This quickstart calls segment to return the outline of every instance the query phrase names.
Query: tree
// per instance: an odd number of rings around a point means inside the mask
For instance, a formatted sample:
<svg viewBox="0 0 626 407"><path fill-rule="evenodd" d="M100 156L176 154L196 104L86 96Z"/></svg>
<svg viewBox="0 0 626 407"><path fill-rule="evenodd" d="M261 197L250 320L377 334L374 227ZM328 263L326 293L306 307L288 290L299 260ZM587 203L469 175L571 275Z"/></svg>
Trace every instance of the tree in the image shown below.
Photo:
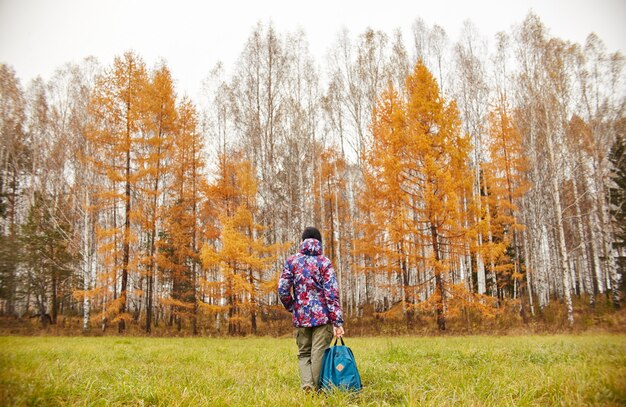
<svg viewBox="0 0 626 407"><path fill-rule="evenodd" d="M619 279L613 249L613 230L609 213L607 185L610 185L610 165L609 160L610 150L616 139L616 131L621 128L619 124L623 119L624 105L623 95L620 91L623 81L624 56L618 52L607 55L602 41L594 34L589 34L584 49L583 66L579 75L581 94L581 115L591 130L590 156L593 170L590 182L595 192L596 201L594 210L598 220L596 227L602 254L602 266L606 289L612 291L612 300L615 307L620 308Z"/></svg>
<svg viewBox="0 0 626 407"><path fill-rule="evenodd" d="M378 97L385 87L389 80L396 83L404 82L405 73L409 70L406 53L398 34L391 45L386 33L367 28L355 38L351 38L347 30L342 30L330 51L328 61L331 78L331 82L324 98L324 107L331 141L338 145L343 159L354 165L348 165L346 173L347 182L346 195L350 217L343 238L353 242L363 237L357 227L360 223L367 223L367 214L359 211L356 198L363 183L362 173L365 163L366 150L372 141L371 127L372 115ZM366 273L350 274L351 295L348 299L347 310L349 315L358 315L364 303L374 298L375 289L371 274ZM366 260L363 253L355 251L356 245L352 242L350 253L350 263L356 265L362 270L366 269ZM327 210L322 206L323 211Z"/></svg>
<svg viewBox="0 0 626 407"><path fill-rule="evenodd" d="M344 229L350 223L348 203L345 194L347 186L347 164L335 147L324 148L319 158L320 171L315 176L313 187L313 191L321 191L321 197L316 203L315 212L320 214L320 218L315 224L320 226L327 249L326 253L337 270L337 276L341 299L346 298L351 291L346 289L347 284L344 280L345 274L343 265L346 254L349 254L351 246L349 240L341 237L346 236Z"/></svg>
<svg viewBox="0 0 626 407"><path fill-rule="evenodd" d="M517 298L522 279L524 275L523 262L521 254L521 238L520 234L524 229L519 219L519 202L529 188L528 182L524 179L527 168L526 157L521 137L508 113L506 103L496 108L489 113L488 141L490 162L483 165L484 184L488 192L483 193L485 200L485 206L490 209L486 212L487 217L483 224L491 238L490 243L481 249L485 250L484 256L493 266L492 273L497 276L498 288L501 298L506 297L505 289L512 298Z"/></svg>
<svg viewBox="0 0 626 407"><path fill-rule="evenodd" d="M303 32L299 31L287 37L285 47L287 52L288 70L286 81L288 89L284 102L284 113L285 133L278 149L279 166L274 183L282 186L276 190L289 204L279 209L284 225L285 233L281 235L279 241L298 234L308 225L312 224L314 215L314 194L308 193L308 187L313 185L315 176L319 171L319 158L321 149L315 138L320 117L320 94L318 72L309 51L309 45Z"/></svg>
<svg viewBox="0 0 626 407"><path fill-rule="evenodd" d="M84 157L91 157L92 146L86 135L89 118L88 109L90 93L94 78L98 70L98 62L91 56L78 64L66 64L55 71L51 80L47 83L46 90L48 109L48 137L39 153L42 158L39 164L42 180L40 184L45 186L47 194L67 202L68 207L63 212L64 220L70 223L73 235L65 237L78 261L75 265L77 274L82 277L82 284L72 284L71 289L75 298L82 300L83 324L83 331L89 330L97 272L95 228L97 213L93 191L97 182L93 165Z"/></svg>
<svg viewBox="0 0 626 407"><path fill-rule="evenodd" d="M67 284L67 280L74 270L73 265L76 259L68 246L67 236L71 236L71 225L60 216L60 209L67 206L60 202L52 202L39 192L35 192L35 200L29 211L26 222L22 227L20 242L22 247L22 260L27 271L27 291L35 296L35 302L42 325L47 326L47 322L56 323L59 310L61 286ZM48 308L48 298L51 302Z"/></svg>
<svg viewBox="0 0 626 407"><path fill-rule="evenodd" d="M109 184L96 193L103 201L108 202L110 213L109 224L102 227L100 234L100 251L107 260L108 268L113 279L114 298L117 281L117 272L121 270L121 282L119 296L109 304L109 313L118 323L119 333L125 332L126 322L132 317L127 312L128 282L131 268L136 266L135 258L131 263L131 245L137 238L131 227L134 199L142 173L137 172L142 137L141 130L146 108L146 93L147 75L144 63L139 56L132 52L127 52L121 57L116 57L112 66L97 78L90 104L90 110L93 120L89 133L90 140L94 145L94 153L93 162ZM123 209L122 226L118 226L117 205L121 201Z"/></svg>
<svg viewBox="0 0 626 407"><path fill-rule="evenodd" d="M469 141L461 134L459 114L455 102L447 102L440 92L436 81L423 64L418 63L412 75L407 78L407 133L409 145L409 160L407 171L403 174L406 187L419 203L410 208L416 212L416 228L429 235L432 246L431 256L426 262L434 271L436 286L436 302L437 322L440 330L446 330L446 280L453 267L455 251L464 246L463 241L465 233L460 199L471 184L472 179L467 163L467 157L469 153Z"/></svg>
<svg viewBox="0 0 626 407"><path fill-rule="evenodd" d="M267 29L258 24L249 37L241 56L242 65L235 73L231 87L233 94L230 110L245 156L254 166L259 182L259 222L268 228L270 242L277 242L280 238L279 233L284 230L280 214L285 212L286 205L281 190L284 185L276 182L280 166L281 149L279 147L280 140L286 136L286 88L289 75L289 58L282 38L271 24Z"/></svg>
<svg viewBox="0 0 626 407"><path fill-rule="evenodd" d="M161 303L171 307L170 324L176 319L178 330L181 330L183 317L191 321L191 331L195 336L198 332L198 275L200 260L199 256L201 233L199 222L199 209L202 199L200 186L202 171L204 167L203 152L203 145L200 134L197 129L198 123L196 108L186 97L177 106L176 132L171 150L171 163L169 167L172 176L172 180L167 198L168 204L165 211L161 249L157 262L171 285L170 297L161 299Z"/></svg>
<svg viewBox="0 0 626 407"><path fill-rule="evenodd" d="M372 126L373 142L367 151L367 165L364 177L365 187L358 206L366 215L363 224L363 237L357 241L357 249L365 258L364 266L355 265L356 269L366 274L366 278L372 274L380 273L388 279L390 291L389 296L392 300L398 296L394 293L399 292L408 325L412 325L412 316L415 293L411 292L409 280L410 264L415 265L420 259L414 258L416 242L410 236L417 236L411 213L412 198L410 192L403 189L403 175L406 169L407 161L398 162L398 157L407 157L406 144L408 138L406 102L402 100L390 82L387 90L381 96L374 112L374 120ZM394 288L391 282L396 278L399 283L399 290ZM370 300L366 294L366 301Z"/></svg>
<svg viewBox="0 0 626 407"><path fill-rule="evenodd" d="M113 320L123 332L130 322L150 332L160 323L196 334L207 328L205 317L213 318L217 331L227 317L231 333L261 330L263 322L282 317L272 282L289 247L277 242L295 242L303 227L312 224L322 229L327 251L337 271L347 315L403 319L409 330L424 312L432 312L442 330L462 313L469 329L473 315L488 317L508 309L537 302L541 311L553 300L564 301L570 323L574 317L574 296L588 296L592 307L606 296L617 309L621 304L620 262L624 254L621 165L624 103L623 55L609 52L594 33L581 45L553 38L537 16L530 14L516 30L496 34L496 52L487 59L484 39L468 21L455 42L441 28L416 20L408 48L399 31L385 32L367 28L354 35L342 30L328 55L328 88L320 89L320 72L302 30L284 34L263 23L252 28L231 76L226 78L221 63L211 74L209 99L202 117L187 97L177 100L175 83L164 60L149 70L137 54L128 52L102 71L93 59L60 67L48 82L38 77L23 92L12 68L0 65L0 313L18 317L32 310L36 292L47 313L82 315L83 329L99 319L104 330ZM53 272L41 242L54 241L54 256L65 250L73 260ZM26 244L33 255L20 257Z"/></svg>
<svg viewBox="0 0 626 407"><path fill-rule="evenodd" d="M0 234L0 296L3 300L2 313L6 315L15 315L16 291L18 283L17 267L19 262L17 255L19 227L18 211L20 206L23 173L29 165L31 152L25 137L25 101L22 89L13 69L7 65L1 63L0 68L0 212L1 229Z"/></svg>
<svg viewBox="0 0 626 407"><path fill-rule="evenodd" d="M460 198L471 184L470 170L467 166L467 156L470 148L468 140L461 135L459 115L455 102L447 102L441 94L434 77L422 63L418 62L412 74L407 78L404 99L400 101L393 88L388 89L381 98L376 110L372 128L375 141L371 148L377 158L370 165L382 175L390 206L386 212L394 217L387 219L387 224L398 225L400 232L410 219L410 231L416 235L416 244L422 244L429 250L424 259L425 264L432 272L435 281L434 294L429 300L435 304L438 326L441 331L446 329L448 282L465 235L462 219ZM410 267L404 264L406 253L400 244L397 264L406 271ZM395 233L397 243L404 241L402 234Z"/></svg>
<svg viewBox="0 0 626 407"><path fill-rule="evenodd" d="M244 333L242 326L246 317L250 317L250 331L256 334L257 326L257 314L259 309L261 295L275 290L277 282L277 274L268 281L262 277L275 261L275 253L284 246L280 244L266 245L261 233L264 229L253 221L256 208L256 182L251 164L245 161L231 162L224 160L221 165L219 177L215 185L211 188L215 203L222 206L223 210L219 220L221 228L219 250L205 243L201 256L203 265L208 268L219 267L222 277L220 284L220 290L225 300L225 306L228 317L228 333L232 335Z"/></svg>
<svg viewBox="0 0 626 407"><path fill-rule="evenodd" d="M466 134L470 135L472 142L472 150L470 156L470 166L474 172L473 178L475 182L471 197L465 199L466 213L470 216L481 211L481 190L484 195L488 191L481 184L484 180L480 173L482 166L486 161L486 122L489 98L489 86L487 82L484 58L485 48L481 42L476 27L467 21L463 24L462 39L454 47L454 59L459 78L452 91L459 105L464 130ZM483 241L488 239L484 231L479 230L477 235L467 244L465 260L461 263L466 270L471 282L473 264L470 248L476 246L477 250L472 250L476 266L477 288L478 294L484 294L487 289L483 254L481 248ZM476 210L470 210L467 203L470 199L477 206ZM477 219L467 218L466 227L476 223ZM468 288L472 289L472 284L468 284Z"/></svg>
<svg viewBox="0 0 626 407"><path fill-rule="evenodd" d="M621 256L620 258L622 270L624 269L624 250L626 247L626 143L622 132L618 137L611 150L610 159L612 166L612 179L614 183L608 190L609 194L608 200L611 205L611 217L614 228L615 240L614 244ZM621 304L619 300L619 285L615 284L613 295L613 303L616 308L620 308ZM622 127L624 122L621 121Z"/></svg>
<svg viewBox="0 0 626 407"><path fill-rule="evenodd" d="M177 136L177 148L194 148L198 141L198 137L195 129L196 125L193 109L186 101L183 107L184 116L179 124L186 127L179 134L175 101L174 85L168 67L163 63L152 73L147 89L146 116L144 124L144 138L145 150L141 164L141 169L145 174L142 190L145 201L138 203L143 206L143 210L138 214L147 237L147 242L143 259L146 281L145 299L146 305L145 331L149 333L153 322L154 283L157 263L157 228L161 223L162 214L160 202L164 193L166 174L171 171L177 175L181 173L173 168L177 165L187 165L187 163L170 162L173 139ZM183 154L176 158L184 160L188 158ZM197 159L197 152L194 152L194 159Z"/></svg>
<svg viewBox="0 0 626 407"><path fill-rule="evenodd" d="M557 261L561 291L565 300L569 324L574 324L573 304L571 296L572 284L569 261L570 255L567 245L563 215L564 206L561 187L565 175L562 149L569 108L565 94L569 88L565 59L566 44L561 41L547 38L545 27L535 15L529 14L519 31L519 45L518 54L521 61L521 70L518 83L519 100L518 121L523 138L529 141L529 148L535 156L531 160L533 182L538 186L541 181L549 182L550 188L534 190L533 204L539 206L536 211L551 220L555 232L553 252ZM537 230L539 237L546 232ZM541 221L536 218L533 223ZM548 174L545 180L540 179Z"/></svg>
<svg viewBox="0 0 626 407"><path fill-rule="evenodd" d="M578 246L574 253L578 252L581 265L578 271L580 294L588 293L590 306L595 308L596 297L603 284L600 261L599 250L600 243L594 226L596 214L594 210L596 200L591 197L590 188L590 177L589 154L592 150L593 140L590 127L578 115L574 115L570 120L567 130L566 137L568 152L571 158L570 171L577 174L576 179L572 179L571 186L574 209Z"/></svg>

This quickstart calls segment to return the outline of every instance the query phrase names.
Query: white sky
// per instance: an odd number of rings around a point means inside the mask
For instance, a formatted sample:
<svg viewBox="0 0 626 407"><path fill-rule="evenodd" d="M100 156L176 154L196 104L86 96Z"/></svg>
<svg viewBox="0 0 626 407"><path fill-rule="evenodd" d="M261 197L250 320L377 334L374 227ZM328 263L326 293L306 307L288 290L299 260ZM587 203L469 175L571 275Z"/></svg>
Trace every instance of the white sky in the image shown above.
<svg viewBox="0 0 626 407"><path fill-rule="evenodd" d="M295 0L253 1L231 0L213 1L171 0L0 0L0 62L13 66L24 88L37 74L48 80L55 69L68 62L80 62L84 57L94 55L104 66L112 63L113 57L133 48L151 68L161 57L166 60L176 81L179 94L186 93L196 100L203 80L218 61L223 61L227 69L235 63L254 25L260 20L264 25L271 21L279 33L292 32L300 27L304 30L317 63L324 67L326 53L343 26L353 35L363 32L368 26L391 34L396 27L402 29L407 48L411 48L410 27L417 17L423 18L428 25L438 24L444 28L452 41L456 41L464 20L471 19L492 44L495 32L509 30L513 24L519 24L531 9L538 14L553 36L582 43L590 32L596 32L610 51L626 51L626 0L456 0L452 1L434 0L347 0L325 0L301 1Z"/></svg>

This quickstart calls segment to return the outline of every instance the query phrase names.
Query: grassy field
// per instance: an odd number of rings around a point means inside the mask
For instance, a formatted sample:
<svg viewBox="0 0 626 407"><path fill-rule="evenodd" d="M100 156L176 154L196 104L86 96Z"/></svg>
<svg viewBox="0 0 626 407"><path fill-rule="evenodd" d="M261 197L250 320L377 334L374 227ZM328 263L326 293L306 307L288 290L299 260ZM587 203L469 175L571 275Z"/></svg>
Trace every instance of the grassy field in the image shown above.
<svg viewBox="0 0 626 407"><path fill-rule="evenodd" d="M169 405L209 406L232 405L300 406L391 405L626 405L626 335L564 336L346 338L347 344L353 349L365 388L360 394L305 394L299 390L295 340L264 338L213 339L209 338L42 337L0 337L0 396L2 405Z"/></svg>

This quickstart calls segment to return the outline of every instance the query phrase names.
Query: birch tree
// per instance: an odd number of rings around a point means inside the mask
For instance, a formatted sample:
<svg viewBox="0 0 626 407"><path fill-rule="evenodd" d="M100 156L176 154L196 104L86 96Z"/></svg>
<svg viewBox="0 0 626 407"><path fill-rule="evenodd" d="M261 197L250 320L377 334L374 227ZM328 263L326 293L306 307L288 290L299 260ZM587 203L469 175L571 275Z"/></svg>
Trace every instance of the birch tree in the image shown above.
<svg viewBox="0 0 626 407"><path fill-rule="evenodd" d="M23 174L29 164L31 152L25 137L25 101L23 91L14 71L10 66L1 63L0 68L0 185L0 219L2 227L0 235L1 242L0 247L0 289L2 301L2 314L7 315L16 315L16 291L19 280L18 271L18 237L20 220L18 212L22 204Z"/></svg>

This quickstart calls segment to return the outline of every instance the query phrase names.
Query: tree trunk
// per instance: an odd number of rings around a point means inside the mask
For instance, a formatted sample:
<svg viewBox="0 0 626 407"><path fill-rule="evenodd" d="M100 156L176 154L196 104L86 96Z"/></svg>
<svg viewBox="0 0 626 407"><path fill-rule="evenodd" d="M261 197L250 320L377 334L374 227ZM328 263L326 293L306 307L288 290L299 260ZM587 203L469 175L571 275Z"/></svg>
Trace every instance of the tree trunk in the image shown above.
<svg viewBox="0 0 626 407"><path fill-rule="evenodd" d="M414 314L412 297L410 296L409 289L410 278L409 273L408 263L405 256L402 243L400 243L399 248L400 259L400 263L402 274L402 289L404 297L403 298L404 305L406 308L406 316L407 328L410 329L413 327Z"/></svg>
<svg viewBox="0 0 626 407"><path fill-rule="evenodd" d="M50 268L52 286L51 299L52 303L51 312L51 324L57 324L58 306L58 296L57 298L58 290L58 274L56 270L54 270L54 266L51 265ZM52 241L50 244L50 260L54 263L54 247Z"/></svg>
<svg viewBox="0 0 626 407"><path fill-rule="evenodd" d="M497 278L493 256L489 256L490 267L489 276L492 279L489 285L490 295L494 297L498 298L499 292ZM489 203L485 207L487 219L490 221L487 223L488 241L491 248L493 245L493 238L491 228L491 217ZM488 193L487 182L485 176L482 176L485 198L486 200L488 197Z"/></svg>
<svg viewBox="0 0 626 407"><path fill-rule="evenodd" d="M253 295L251 295L251 311L250 315L251 327L252 334L256 334L257 332L257 319L256 310L257 304L255 299ZM250 267L249 274L249 283L250 283L253 288L254 286L254 278L252 269Z"/></svg>
<svg viewBox="0 0 626 407"><path fill-rule="evenodd" d="M594 308L596 296L604 292L604 281L601 269L600 258L598 243L600 239L597 235L596 225L599 223L593 221L597 219L596 215L599 210L597 207L597 200L591 199L591 212L587 218L587 226L589 230L590 238L591 259L593 272L593 276L591 277L592 283L590 290L592 293L590 300L590 305ZM585 174L583 178L585 185L585 190L590 192L589 180Z"/></svg>
<svg viewBox="0 0 626 407"><path fill-rule="evenodd" d="M560 254L560 264L561 268L563 289L567 310L567 318L570 325L574 324L573 306L571 296L571 286L569 269L568 264L568 254L566 245L564 227L562 217L562 208L559 190L558 177L556 173L556 168L553 143L551 134L548 133L546 137L547 141L548 156L550 167L552 174L550 178L551 182L551 191L554 207L554 214L556 218L556 229Z"/></svg>
<svg viewBox="0 0 626 407"><path fill-rule="evenodd" d="M588 252L583 225L583 221L580 206L578 189L576 179L572 180L575 208L576 219L575 219L578 238L580 243L581 265L579 268L579 279L580 293L581 295L588 291L593 291L589 286L585 287L586 283L589 281L588 278L590 270L588 262ZM590 302L593 302L593 294L590 294Z"/></svg>
<svg viewBox="0 0 626 407"><path fill-rule="evenodd" d="M446 329L446 311L445 313L446 303L445 282L441 271L437 270L438 264L441 259L439 247L437 225L431 224L430 228L431 230L432 246L435 257L436 264L435 269L435 276L436 286L439 296L437 300L436 310L438 330L442 331Z"/></svg>
<svg viewBox="0 0 626 407"><path fill-rule="evenodd" d="M611 300L615 309L621 309L621 304L619 286L619 276L615 262L615 258L612 247L613 243L613 237L611 221L608 215L608 209L605 204L605 196L604 189L600 188L597 199L599 203L599 207L601 218L602 229L603 253L605 268L607 276L607 290L610 283L611 296Z"/></svg>
<svg viewBox="0 0 626 407"><path fill-rule="evenodd" d="M91 195L89 191L85 191L85 199L83 213L83 234L82 239L83 269L83 282L84 288L83 307L83 332L89 331L89 325L91 310L91 301L90 292L93 288L95 282L96 272L96 263L95 254L93 248L93 238L95 232L92 227L91 202Z"/></svg>
<svg viewBox="0 0 626 407"><path fill-rule="evenodd" d="M532 268L529 263L528 248L528 239L526 233L527 232L523 232L523 244L524 256L526 263L526 270L525 275L527 284L526 284L531 314L533 317L535 314L534 307L532 290L531 271ZM523 301L523 299L520 300Z"/></svg>
<svg viewBox="0 0 626 407"><path fill-rule="evenodd" d="M130 173L131 169L130 146L131 141L130 128L130 105L127 106L127 135L126 139L128 143L126 153L125 178L125 219L123 233L123 245L122 280L120 293L121 303L119 310L119 312L122 316L119 321L118 330L119 333L124 333L126 329L125 318L122 314L126 313L128 274L128 269L130 253L130 232L131 194Z"/></svg>
<svg viewBox="0 0 626 407"><path fill-rule="evenodd" d="M333 226L333 233L332 238L334 242L336 239L336 258L335 267L337 271L340 305L341 303L343 283L342 279L343 275L342 259L341 254L341 240L339 220L338 197L338 193L337 188L335 188L334 195L335 200L334 204L335 222ZM335 179L337 179L337 160L335 160L334 167Z"/></svg>

